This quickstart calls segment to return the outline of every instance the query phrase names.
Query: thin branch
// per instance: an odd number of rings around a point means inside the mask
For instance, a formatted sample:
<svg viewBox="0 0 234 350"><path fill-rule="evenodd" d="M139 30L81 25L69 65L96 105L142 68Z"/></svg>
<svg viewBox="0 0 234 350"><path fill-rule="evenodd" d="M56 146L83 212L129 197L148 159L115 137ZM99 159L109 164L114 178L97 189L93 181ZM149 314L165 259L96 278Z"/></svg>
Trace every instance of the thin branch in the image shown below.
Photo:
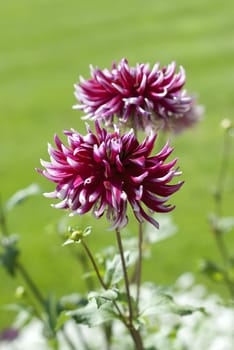
<svg viewBox="0 0 234 350"><path fill-rule="evenodd" d="M125 286L127 297L129 312L129 323L131 326L133 319L133 312L131 300L129 285L129 281L127 271L123 248L120 232L118 228L116 230L116 234L118 245L119 250L121 259L122 266L124 277Z"/></svg>
<svg viewBox="0 0 234 350"><path fill-rule="evenodd" d="M97 276L100 283L104 289L107 289L107 286L104 281L100 273L96 263L91 252L88 247L84 241L85 240L82 240L82 244L90 260L95 271Z"/></svg>
<svg viewBox="0 0 234 350"><path fill-rule="evenodd" d="M227 174L230 155L230 136L228 130L225 130L224 135L223 145L222 152L220 167L218 175L217 184L215 193L216 215L218 219L222 217L223 193L225 181ZM228 270L230 262L229 254L227 248L223 239L223 234L217 228L213 227L213 231L217 246L223 261L224 265L223 276L224 274L224 280L229 291L232 297L234 296L234 286L229 276Z"/></svg>
<svg viewBox="0 0 234 350"><path fill-rule="evenodd" d="M234 286L232 281L230 280L228 272L229 262L229 255L225 243L224 245L223 237L222 233L218 232L215 230L213 230L217 246L224 263L224 267L223 272L224 280L232 298L234 297Z"/></svg>
<svg viewBox="0 0 234 350"><path fill-rule="evenodd" d="M224 135L223 146L221 160L219 172L217 182L215 197L216 207L216 214L220 217L222 216L222 212L223 190L225 181L227 174L229 161L230 149L230 138L229 134L227 130L225 130Z"/></svg>
<svg viewBox="0 0 234 350"><path fill-rule="evenodd" d="M32 292L36 298L42 306L44 309L45 305L45 301L41 293L31 278L26 270L22 264L18 262L16 266L21 275Z"/></svg>
<svg viewBox="0 0 234 350"><path fill-rule="evenodd" d="M139 223L138 241L138 259L137 264L136 281L137 291L136 296L136 300L138 306L139 303L140 295L140 291L142 272L142 250L143 236L142 223Z"/></svg>
<svg viewBox="0 0 234 350"><path fill-rule="evenodd" d="M1 197L0 195L0 224L2 228L2 232L4 236L9 236L8 228L7 226L5 213Z"/></svg>
<svg viewBox="0 0 234 350"><path fill-rule="evenodd" d="M88 247L84 241L85 240L82 240L82 244L91 262L97 276L100 283L102 287L106 290L108 289L108 287L104 281L100 273L97 265L91 252ZM125 325L127 326L127 324L124 316L118 305L115 301L113 301L113 305L114 305L118 313L120 318Z"/></svg>
<svg viewBox="0 0 234 350"><path fill-rule="evenodd" d="M123 272L124 276L125 286L127 297L129 312L129 322L126 324L126 321L125 323L130 333L134 342L136 350L144 350L143 345L142 339L139 331L134 327L133 320L133 312L130 293L129 282L127 271L126 264L124 256L124 252L120 233L119 229L117 227L116 232L116 234L121 260Z"/></svg>

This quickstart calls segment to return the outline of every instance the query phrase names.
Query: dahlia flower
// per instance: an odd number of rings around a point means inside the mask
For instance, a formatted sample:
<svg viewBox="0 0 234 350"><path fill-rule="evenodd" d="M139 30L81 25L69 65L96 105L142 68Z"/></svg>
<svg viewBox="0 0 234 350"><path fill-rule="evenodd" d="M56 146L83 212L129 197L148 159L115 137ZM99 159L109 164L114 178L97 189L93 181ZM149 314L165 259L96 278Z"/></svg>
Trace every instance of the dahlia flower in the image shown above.
<svg viewBox="0 0 234 350"><path fill-rule="evenodd" d="M182 182L175 184L169 184L174 177L181 174L175 167L177 159L164 163L173 150L167 143L162 150L154 156L150 155L154 146L156 135L152 133L146 137L143 142L139 143L132 129L121 136L119 129L115 126L114 132L108 133L96 120L96 135L87 124L87 135L83 136L73 129L63 132L67 136L68 146L64 145L56 134L55 139L56 149L49 145L48 150L50 157L50 163L41 159L41 165L46 169L38 171L48 179L57 184L54 192L44 194L48 197L60 199L60 202L54 205L55 208L62 208L71 210L71 214L84 214L91 210L98 219L105 213L113 228L122 227L128 223L127 206L130 205L136 218L140 222L147 220L158 228L158 223L146 212L148 208L152 212L170 212L174 207L165 203L173 193L181 188Z"/></svg>
<svg viewBox="0 0 234 350"><path fill-rule="evenodd" d="M102 70L91 67L91 79L87 80L80 78L80 83L75 84L75 96L79 103L73 109L79 109L85 112L84 119L103 120L106 126L112 126L116 115L119 123L124 123L136 130L141 129L147 131L151 129L157 130L161 129L165 131L170 130L178 132L191 125L183 121L187 120L186 116L191 115L193 122L199 120L200 112L197 116L195 105L196 103L194 97L187 94L183 87L186 80L186 76L183 67L180 67L178 73L176 73L176 63L174 62L160 69L160 64L156 63L151 70L149 64L137 64L136 67L129 67L127 59L122 59L118 65L113 62L111 70L106 69ZM178 120L178 128L176 125Z"/></svg>

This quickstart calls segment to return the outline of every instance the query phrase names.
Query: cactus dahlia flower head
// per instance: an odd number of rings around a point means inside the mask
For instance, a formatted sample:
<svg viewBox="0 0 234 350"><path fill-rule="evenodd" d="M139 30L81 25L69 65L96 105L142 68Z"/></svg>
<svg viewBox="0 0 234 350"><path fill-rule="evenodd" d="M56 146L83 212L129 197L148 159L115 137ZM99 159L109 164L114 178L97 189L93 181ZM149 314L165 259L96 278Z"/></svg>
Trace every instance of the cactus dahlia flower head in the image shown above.
<svg viewBox="0 0 234 350"><path fill-rule="evenodd" d="M147 131L152 129L156 130L160 129L173 131L177 133L190 126L200 119L201 113L201 109L196 109L196 102L194 97L187 94L183 89L186 79L184 68L180 67L177 74L175 62L161 68L159 63L156 63L151 70L149 64L137 64L136 67L129 67L127 59L122 59L118 65L113 62L111 70L106 69L102 70L91 67L91 79L86 80L81 77L79 83L75 84L75 96L78 101L74 108L79 109L85 112L84 118L104 121L105 125L109 126L113 125L115 115L118 119L118 123L126 124L136 130L141 129Z"/></svg>
<svg viewBox="0 0 234 350"><path fill-rule="evenodd" d="M173 149L167 144L157 155L151 155L155 143L156 135L152 133L140 144L132 130L121 135L119 130L116 126L113 132L109 133L96 122L96 134L87 125L87 135L83 136L74 130L64 132L67 137L68 146L65 146L59 138L55 136L56 149L49 145L50 162L40 161L45 170L37 170L48 179L57 184L55 192L44 194L48 197L56 198L61 201L53 207L68 209L74 214L84 214L91 210L98 219L105 213L113 228L122 227L127 224L127 206L131 207L135 216L140 223L146 220L158 227L158 223L147 213L148 209L152 212L169 212L175 207L165 204L170 196L181 188L182 182L169 184L175 176L181 174L175 167L176 159L165 163Z"/></svg>

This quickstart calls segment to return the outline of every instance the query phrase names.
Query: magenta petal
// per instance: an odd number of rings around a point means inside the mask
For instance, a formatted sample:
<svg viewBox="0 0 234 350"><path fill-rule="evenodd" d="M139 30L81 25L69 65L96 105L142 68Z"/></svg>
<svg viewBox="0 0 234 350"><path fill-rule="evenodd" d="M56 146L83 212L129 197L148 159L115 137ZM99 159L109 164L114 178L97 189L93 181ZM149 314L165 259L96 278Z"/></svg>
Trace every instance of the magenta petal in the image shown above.
<svg viewBox="0 0 234 350"><path fill-rule="evenodd" d="M146 212L168 212L175 208L167 203L171 196L182 187L183 182L171 183L180 173L175 167L177 159L165 162L173 150L167 143L156 155L152 155L156 139L156 135L152 133L140 143L132 131L122 134L116 125L113 132L109 132L96 121L96 133L92 132L91 128L87 125L87 135L83 136L73 130L65 131L68 145L63 145L57 136L56 141L57 148L49 148L50 161L40 161L45 170L37 169L37 171L49 180L56 183L56 191L44 195L50 198L56 198L60 201L52 206L59 209L69 209L73 215L77 214L82 215L91 210L98 219L105 213L107 218L111 223L112 229L124 227L128 223L127 211L128 205L132 208L135 218L140 222L148 221L158 228L158 223ZM145 75L148 68L139 66L139 74ZM103 84L106 84L105 78L97 72ZM131 73L125 68L125 78ZM126 61L121 63L126 65Z"/></svg>
<svg viewBox="0 0 234 350"><path fill-rule="evenodd" d="M186 81L186 76L184 68L180 65L179 70L176 74L176 61L160 68L160 63L156 62L151 70L148 63L142 63L132 67L129 66L127 59L123 58L117 65L114 61L110 70L91 67L91 78L86 80L81 77L79 82L74 85L75 89L75 97L78 102L73 108L83 110L84 114L83 118L104 121L106 126L113 125L114 117L117 117L117 123L124 123L134 128L135 130L142 129L147 132L151 129L156 130L161 129L165 131L169 130L177 133L188 127L193 126L195 122L199 121L199 114L193 97L187 94L183 88ZM190 111L193 111L193 123L189 123L187 113L191 114ZM183 118L177 124L177 119L181 117Z"/></svg>

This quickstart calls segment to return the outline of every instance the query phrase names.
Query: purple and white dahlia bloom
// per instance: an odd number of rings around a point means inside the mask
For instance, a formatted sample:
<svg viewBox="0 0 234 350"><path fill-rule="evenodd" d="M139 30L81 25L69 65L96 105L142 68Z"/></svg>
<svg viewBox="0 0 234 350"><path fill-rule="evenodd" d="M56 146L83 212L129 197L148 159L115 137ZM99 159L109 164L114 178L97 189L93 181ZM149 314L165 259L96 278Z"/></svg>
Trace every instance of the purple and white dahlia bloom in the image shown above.
<svg viewBox="0 0 234 350"><path fill-rule="evenodd" d="M54 192L45 194L47 197L61 199L54 207L68 209L74 214L84 214L91 210L98 219L105 213L113 228L119 228L124 226L128 223L127 210L128 203L130 205L136 218L140 222L147 220L158 228L158 223L146 212L148 208L152 212L170 212L174 207L166 203L170 196L181 188L182 182L171 184L172 179L181 173L175 167L176 159L165 163L173 150L167 143L160 152L152 156L156 135L152 133L146 137L143 142L139 143L132 129L121 136L119 129L115 126L114 132L107 132L96 120L96 134L87 126L87 135L83 136L74 130L64 132L67 137L68 146L64 145L56 134L55 139L56 149L49 145L48 150L50 157L50 163L41 159L41 163L45 170L37 170L48 179L57 184Z"/></svg>
<svg viewBox="0 0 234 350"><path fill-rule="evenodd" d="M91 67L91 79L86 80L81 77L79 83L75 84L75 96L78 102L73 108L82 110L85 114L84 119L103 120L106 126L112 126L114 122L114 116L118 117L118 123L126 124L136 130L141 129L147 131L152 129L157 130L161 129L165 131L169 130L177 133L190 126L200 119L200 112L196 108L196 102L194 97L187 94L183 87L186 81L185 69L181 66L176 74L176 63L174 62L161 68L159 63L156 63L151 70L149 64L137 64L136 67L130 67L126 59L122 59L118 65L113 62L111 70L106 69L102 70ZM188 116L193 122L187 124ZM178 120L179 125L175 126Z"/></svg>

